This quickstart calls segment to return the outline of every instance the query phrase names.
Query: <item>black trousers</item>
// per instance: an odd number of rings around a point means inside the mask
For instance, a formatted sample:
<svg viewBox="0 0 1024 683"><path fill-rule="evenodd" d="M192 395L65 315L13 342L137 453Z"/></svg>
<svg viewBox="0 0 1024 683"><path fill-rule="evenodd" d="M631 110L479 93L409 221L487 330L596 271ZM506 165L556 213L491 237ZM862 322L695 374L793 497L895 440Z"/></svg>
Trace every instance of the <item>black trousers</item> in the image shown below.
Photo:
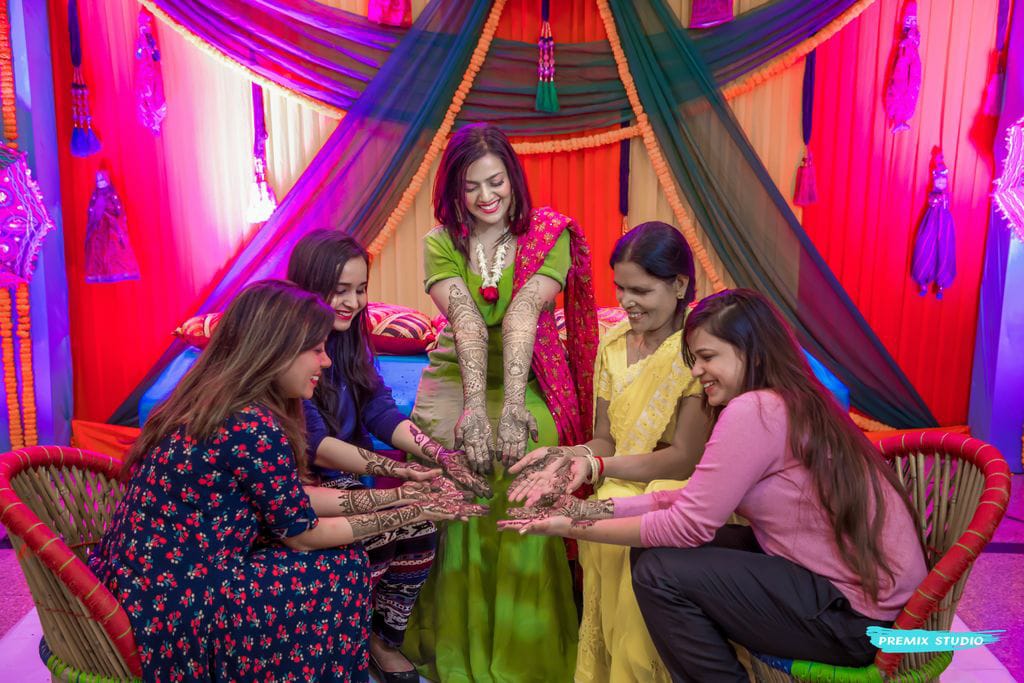
<svg viewBox="0 0 1024 683"><path fill-rule="evenodd" d="M698 683L747 682L748 677L728 639L763 654L849 666L866 666L877 653L866 634L867 626L891 626L853 611L844 595L827 580L790 561L762 553L748 527L730 525L722 528L713 542L699 548L670 548L636 549L633 553L633 588L650 635L674 681L693 681Z"/></svg>

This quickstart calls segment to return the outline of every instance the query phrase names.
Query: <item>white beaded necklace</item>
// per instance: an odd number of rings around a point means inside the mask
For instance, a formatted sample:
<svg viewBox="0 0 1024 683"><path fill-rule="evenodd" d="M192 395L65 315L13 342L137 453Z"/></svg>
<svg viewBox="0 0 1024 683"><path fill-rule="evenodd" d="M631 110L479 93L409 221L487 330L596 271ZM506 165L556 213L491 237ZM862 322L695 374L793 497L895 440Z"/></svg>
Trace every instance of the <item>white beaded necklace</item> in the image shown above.
<svg viewBox="0 0 1024 683"><path fill-rule="evenodd" d="M475 247L475 252L482 280L480 291L486 300L493 302L497 297L492 295L497 294L496 290L503 273L503 267L508 247L508 241L503 240L501 244L496 248L492 263L488 269L484 247L478 242ZM494 294L485 291L492 290Z"/></svg>
<svg viewBox="0 0 1024 683"><path fill-rule="evenodd" d="M482 245L478 243L476 246L476 253L478 264L482 278L482 286L487 287L496 286L500 280L502 275L504 262L508 246L507 242L497 247L491 266L487 267L485 251Z"/></svg>

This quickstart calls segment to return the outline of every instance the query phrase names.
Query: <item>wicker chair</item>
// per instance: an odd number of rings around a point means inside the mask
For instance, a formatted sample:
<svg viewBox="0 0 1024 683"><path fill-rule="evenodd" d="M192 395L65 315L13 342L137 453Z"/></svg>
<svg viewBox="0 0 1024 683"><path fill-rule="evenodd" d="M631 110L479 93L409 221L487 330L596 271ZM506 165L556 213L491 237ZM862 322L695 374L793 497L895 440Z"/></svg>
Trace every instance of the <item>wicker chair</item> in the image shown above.
<svg viewBox="0 0 1024 683"><path fill-rule="evenodd" d="M887 437L877 446L894 467L923 523L920 531L926 550L926 561L930 571L896 619L893 629L948 630L973 562L991 538L1008 505L1010 493L1010 475L1007 463L993 446L963 435L934 431ZM767 682L808 681L929 681L937 679L952 660L952 652L913 653L909 654L879 652L872 665L861 668L840 667L820 663L779 658L753 653L750 666L756 680Z"/></svg>
<svg viewBox="0 0 1024 683"><path fill-rule="evenodd" d="M142 672L129 618L111 593L84 564L90 548L98 542L124 491L116 476L121 463L103 455L72 448L35 446L0 455L0 520L8 531L37 608L45 638L39 649L55 680L121 681L138 679Z"/></svg>

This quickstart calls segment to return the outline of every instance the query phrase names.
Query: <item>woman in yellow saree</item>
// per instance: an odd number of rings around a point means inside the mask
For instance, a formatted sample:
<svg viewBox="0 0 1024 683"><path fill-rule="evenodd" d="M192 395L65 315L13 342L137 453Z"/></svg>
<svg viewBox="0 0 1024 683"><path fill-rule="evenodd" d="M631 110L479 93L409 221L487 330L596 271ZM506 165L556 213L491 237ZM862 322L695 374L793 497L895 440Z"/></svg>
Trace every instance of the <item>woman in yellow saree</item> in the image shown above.
<svg viewBox="0 0 1024 683"><path fill-rule="evenodd" d="M689 303L694 299L694 262L689 247L679 231L664 223L652 222L637 226L618 241L611 258L617 297L629 319L607 333L598 350L595 375L596 404L594 438L587 443L569 447L538 449L510 470L523 474L509 492L510 501L524 500L529 507L541 501L578 506L579 501L556 498L586 482L595 483L595 495L583 505L599 505L602 500L683 486L699 459L707 433L707 421L701 406L701 386L691 375L681 356L681 331ZM575 682L666 681L671 680L650 638L631 587L629 547L580 542L579 557L583 572L583 614L580 628Z"/></svg>

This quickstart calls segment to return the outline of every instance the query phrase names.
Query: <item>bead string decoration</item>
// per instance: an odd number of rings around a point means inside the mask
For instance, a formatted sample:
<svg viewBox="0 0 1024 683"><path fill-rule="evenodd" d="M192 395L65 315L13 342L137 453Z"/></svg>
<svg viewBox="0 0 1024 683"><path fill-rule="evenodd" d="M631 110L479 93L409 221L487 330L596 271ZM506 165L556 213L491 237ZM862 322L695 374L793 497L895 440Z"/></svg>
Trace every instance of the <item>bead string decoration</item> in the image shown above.
<svg viewBox="0 0 1024 683"><path fill-rule="evenodd" d="M498 300L499 296L498 284L502 276L503 267L508 247L507 234L502 238L502 242L496 249L491 266L488 268L485 251L481 244L477 243L475 250L478 265L482 278L482 282L479 291L484 300L492 304Z"/></svg>
<svg viewBox="0 0 1024 683"><path fill-rule="evenodd" d="M559 111L559 105L557 91L554 80L555 71L554 42L549 19L550 11L550 5L549 0L541 0L541 15L542 21L538 43L539 52L538 63L538 83L535 104L535 109L542 112L555 113Z"/></svg>

